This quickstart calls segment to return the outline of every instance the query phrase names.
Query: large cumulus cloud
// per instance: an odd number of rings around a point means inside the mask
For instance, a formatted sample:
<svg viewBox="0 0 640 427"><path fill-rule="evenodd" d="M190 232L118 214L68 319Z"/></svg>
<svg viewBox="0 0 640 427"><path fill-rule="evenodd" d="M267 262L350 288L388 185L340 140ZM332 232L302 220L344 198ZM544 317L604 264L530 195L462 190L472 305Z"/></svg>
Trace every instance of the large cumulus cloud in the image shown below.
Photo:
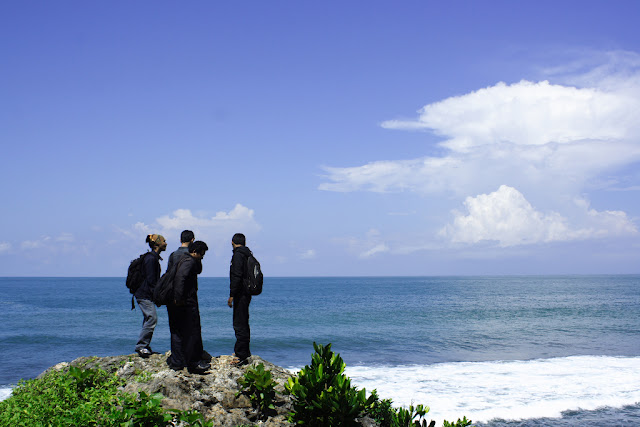
<svg viewBox="0 0 640 427"><path fill-rule="evenodd" d="M613 188L618 182L617 171L640 161L640 57L633 52L607 56L617 62L615 67L602 65L572 76L566 69L555 70L556 82L524 80L510 84L503 82L465 94L429 104L420 109L416 119L384 121L381 126L390 129L430 131L442 138L438 144L443 155L403 160L381 160L350 167L325 167L325 181L319 186L320 190L346 192L355 191L392 192L409 191L428 196L455 195L471 211L480 202L494 218L480 217L472 212L467 216L456 216L443 235L455 242L473 243L482 240L495 240L504 245L585 238L620 234L620 223L626 232L635 232L633 224L614 209L606 213L572 207L567 213L567 200L582 199L584 192L606 182ZM537 201L545 200L546 208L555 207L555 214L533 215L523 203L515 203L518 193L524 201L523 193ZM501 232L497 224L507 226L505 206L515 209L513 215L521 214L524 222L510 223L513 236ZM597 217L600 222L593 231L585 224ZM472 238L461 238L463 229L471 232ZM533 232L526 238L522 237L525 227ZM503 205L510 190L511 204ZM542 228L547 235L539 235Z"/></svg>

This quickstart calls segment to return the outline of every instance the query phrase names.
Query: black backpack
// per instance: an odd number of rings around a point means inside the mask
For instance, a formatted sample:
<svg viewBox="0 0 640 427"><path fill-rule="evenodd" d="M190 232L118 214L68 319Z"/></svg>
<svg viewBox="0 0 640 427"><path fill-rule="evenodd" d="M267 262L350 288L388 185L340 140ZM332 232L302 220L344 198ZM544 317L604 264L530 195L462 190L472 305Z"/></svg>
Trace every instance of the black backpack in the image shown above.
<svg viewBox="0 0 640 427"><path fill-rule="evenodd" d="M139 288L145 280L144 259L148 252L141 255L137 258L131 261L128 270L126 281L126 285L129 290L131 294L136 294L135 293ZM132 310L135 308L132 295Z"/></svg>
<svg viewBox="0 0 640 427"><path fill-rule="evenodd" d="M177 270L185 258L185 254L178 262L174 263L171 268L164 273L157 282L153 292L153 302L159 307L163 305L166 305L174 300L174 281Z"/></svg>
<svg viewBox="0 0 640 427"><path fill-rule="evenodd" d="M260 264L256 258L250 253L247 259L247 274L243 281L245 288L246 293L250 295L257 295L261 294L263 286L263 275Z"/></svg>

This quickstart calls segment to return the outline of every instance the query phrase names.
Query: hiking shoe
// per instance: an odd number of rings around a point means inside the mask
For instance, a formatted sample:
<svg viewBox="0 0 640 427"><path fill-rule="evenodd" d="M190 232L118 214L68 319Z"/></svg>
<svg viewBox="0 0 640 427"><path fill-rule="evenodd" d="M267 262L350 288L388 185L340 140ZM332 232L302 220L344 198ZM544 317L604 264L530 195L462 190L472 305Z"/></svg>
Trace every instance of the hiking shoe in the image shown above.
<svg viewBox="0 0 640 427"><path fill-rule="evenodd" d="M202 374L203 374L212 366L208 363L203 362L205 361L200 361L197 365L189 367L188 369L189 373Z"/></svg>
<svg viewBox="0 0 640 427"><path fill-rule="evenodd" d="M145 358L146 358L150 357L152 353L149 349L145 348L140 348L142 349L136 349L136 351L140 357Z"/></svg>

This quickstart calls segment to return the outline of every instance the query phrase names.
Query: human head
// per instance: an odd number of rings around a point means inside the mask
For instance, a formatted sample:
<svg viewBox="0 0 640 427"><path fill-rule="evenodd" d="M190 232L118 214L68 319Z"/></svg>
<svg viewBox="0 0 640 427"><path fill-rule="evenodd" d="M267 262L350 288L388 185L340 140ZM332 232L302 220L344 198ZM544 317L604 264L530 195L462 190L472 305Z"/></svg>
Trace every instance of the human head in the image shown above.
<svg viewBox="0 0 640 427"><path fill-rule="evenodd" d="M198 254L202 256L203 257L205 253L208 249L208 247L206 243L202 241L195 241L191 243L190 243L188 248L188 252L191 254Z"/></svg>
<svg viewBox="0 0 640 427"><path fill-rule="evenodd" d="M146 237L146 241L149 245L152 250L156 249L158 247L162 248L163 246L165 249L167 244L165 239L162 235L156 234L151 234Z"/></svg>
<svg viewBox="0 0 640 427"><path fill-rule="evenodd" d="M247 245L246 244L246 239L244 234L240 233L235 233L232 239L232 243L236 245L243 246Z"/></svg>
<svg viewBox="0 0 640 427"><path fill-rule="evenodd" d="M189 230L185 230L183 231L182 231L180 239L181 243L188 243L194 241L195 237L193 231Z"/></svg>

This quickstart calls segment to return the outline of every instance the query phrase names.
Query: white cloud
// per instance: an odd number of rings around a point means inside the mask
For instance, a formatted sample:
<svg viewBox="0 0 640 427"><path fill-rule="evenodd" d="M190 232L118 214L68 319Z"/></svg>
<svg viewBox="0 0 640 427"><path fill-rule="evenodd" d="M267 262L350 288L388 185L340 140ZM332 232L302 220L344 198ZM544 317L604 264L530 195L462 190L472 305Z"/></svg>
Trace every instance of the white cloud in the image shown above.
<svg viewBox="0 0 640 427"><path fill-rule="evenodd" d="M638 230L626 213L614 210L597 211L586 206L570 204L591 189L635 191L638 187L638 175L629 172L629 167L640 162L640 74L640 55L632 52L615 52L607 54L593 54L589 61L575 61L567 66L545 71L547 80L501 83L423 106L413 120L390 120L382 123L382 128L429 131L442 138L438 145L441 156L429 155L417 159L373 161L367 164L348 167L325 167L326 179L317 188L328 191L414 192L423 195L447 197L429 201L435 210L455 200L465 200L466 214L457 213L453 221L439 233L451 242L471 244L483 241L497 241L500 246L509 246L635 234ZM420 239L410 239L414 244L403 248L398 238L355 240L364 244L361 257L383 252L396 253L434 247L435 242L424 236ZM523 194L538 205L535 209Z"/></svg>
<svg viewBox="0 0 640 427"><path fill-rule="evenodd" d="M256 225L254 218L254 211L240 204L237 204L230 212L217 212L215 216L209 218L194 216L189 209L179 209L173 212L172 216L165 215L156 220L163 230L178 230L198 228L214 228L225 227L235 224L240 225L244 224L254 229Z"/></svg>
<svg viewBox="0 0 640 427"><path fill-rule="evenodd" d="M640 160L640 86L639 55L618 59L615 78L611 67L604 67L582 79L574 76L573 82L581 81L592 86L578 87L542 82L521 81L513 84L501 83L460 96L453 97L422 107L417 119L408 121L390 120L381 125L386 128L410 130L415 129L428 130L444 138L440 144L445 151L443 156L393 161L382 160L355 167L325 167L327 181L318 186L322 190L347 192L360 190L377 192L410 191L429 193L454 191L458 195L476 194L507 182L511 185L529 191L547 186L566 194L578 194L585 183L601 174ZM620 72L626 59L627 72Z"/></svg>
<svg viewBox="0 0 640 427"><path fill-rule="evenodd" d="M188 229L193 231L197 240L206 241L210 249L217 253L230 246L230 241L233 234L237 232L248 233L254 233L260 230L260 226L254 218L254 211L240 204L236 204L234 208L227 212L221 211L212 216L194 214L190 209L178 209L170 214L158 217L151 225L143 222L137 222L128 229L116 228L119 233L137 242L144 242L144 237L150 233L162 234L167 240L171 248L171 242L178 243L180 234L182 230ZM251 239L251 235L247 235L247 239Z"/></svg>
<svg viewBox="0 0 640 427"><path fill-rule="evenodd" d="M0 254L4 253L8 253L12 249L12 245L8 242L0 242Z"/></svg>
<svg viewBox="0 0 640 427"><path fill-rule="evenodd" d="M39 239L35 240L27 240L22 242L21 245L21 249L26 250L38 249L44 247L50 240L51 242L51 237L49 236L43 236Z"/></svg>
<svg viewBox="0 0 640 427"><path fill-rule="evenodd" d="M451 138L441 144L455 152L467 152L474 147L499 143L508 143L518 145L544 145L551 142L563 144L585 140L619 140L628 137L632 129L637 127L633 112L640 108L640 102L628 93L614 93L592 88L580 88L549 84L548 80L537 83L523 81L510 85L502 83L461 96L450 98L421 108L418 120L409 122L389 121L382 123L383 127L397 129L428 129Z"/></svg>
<svg viewBox="0 0 640 427"><path fill-rule="evenodd" d="M335 238L334 241L346 247L350 253L362 259L370 258L378 254L392 251L389 245L385 242L381 232L377 229L371 229L366 232L364 237Z"/></svg>
<svg viewBox="0 0 640 427"><path fill-rule="evenodd" d="M390 248L385 244L381 243L376 245L368 250L360 254L360 258L368 258L380 253L389 252Z"/></svg>
<svg viewBox="0 0 640 427"><path fill-rule="evenodd" d="M312 259L316 258L317 255L315 250L311 249L304 251L300 256L301 259Z"/></svg>
<svg viewBox="0 0 640 427"><path fill-rule="evenodd" d="M614 211L599 212L589 208L588 203L582 200L575 202L583 211L583 218L576 219L582 223L581 227L572 227L567 219L555 212L543 213L536 210L516 188L503 185L495 192L467 198L464 203L468 214L454 212L454 221L441 230L441 234L452 242L471 244L483 241L497 241L501 247L548 242L630 235L638 233L635 225L629 220L624 212Z"/></svg>
<svg viewBox="0 0 640 427"><path fill-rule="evenodd" d="M133 231L134 229L137 233L138 232L146 234L151 234L151 227L141 222L138 222L133 225Z"/></svg>
<svg viewBox="0 0 640 427"><path fill-rule="evenodd" d="M71 242L75 241L75 237L70 233L61 233L56 239L56 241L61 242Z"/></svg>

